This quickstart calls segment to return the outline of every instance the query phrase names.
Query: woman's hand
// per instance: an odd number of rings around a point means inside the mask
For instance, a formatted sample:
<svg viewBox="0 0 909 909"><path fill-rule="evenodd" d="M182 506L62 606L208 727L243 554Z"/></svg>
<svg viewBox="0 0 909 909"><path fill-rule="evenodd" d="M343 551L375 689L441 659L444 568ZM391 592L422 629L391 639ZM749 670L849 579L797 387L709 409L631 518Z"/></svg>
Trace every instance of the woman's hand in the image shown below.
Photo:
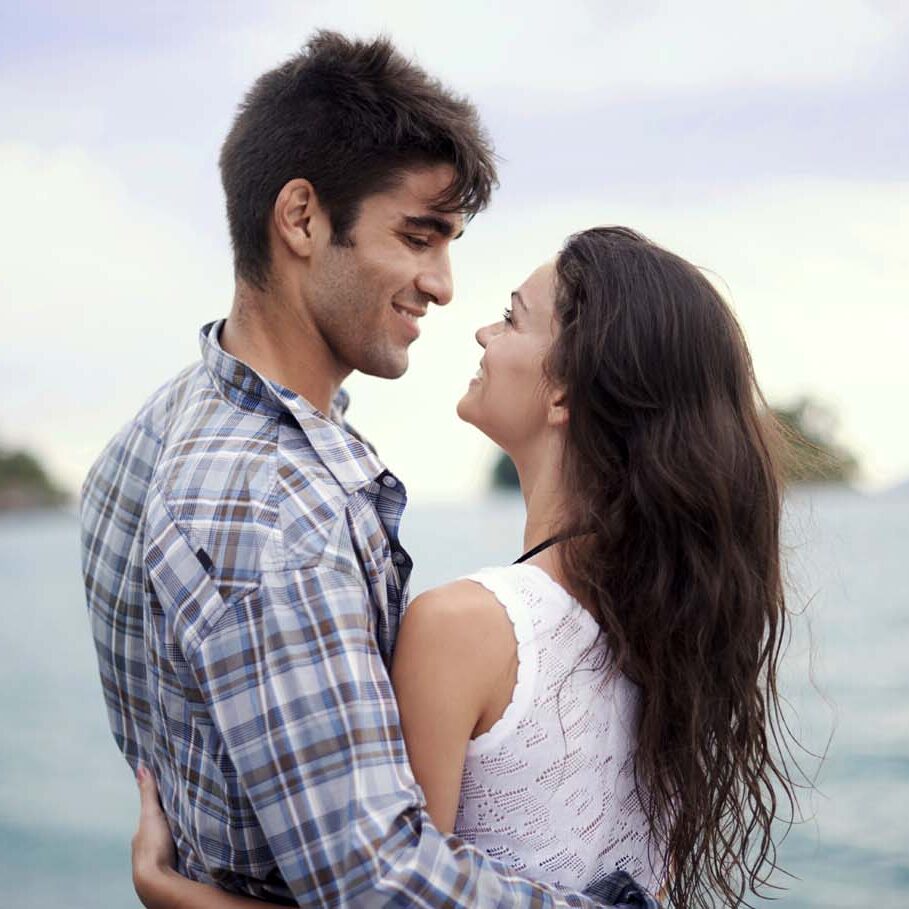
<svg viewBox="0 0 909 909"><path fill-rule="evenodd" d="M279 905L228 893L214 886L197 882L180 876L176 870L176 850L166 818L160 804L154 777L147 768L139 767L137 778L140 794L140 814L138 827L132 841L132 864L134 888L142 904L148 909L266 909L271 906L280 909Z"/></svg>
<svg viewBox="0 0 909 909"><path fill-rule="evenodd" d="M132 841L132 867L134 888L142 903L149 909L154 909L163 904L157 899L158 889L156 882L176 867L176 851L169 827L159 801L158 792L153 775L147 768L140 766L137 772L137 779L140 795L140 813L138 827Z"/></svg>

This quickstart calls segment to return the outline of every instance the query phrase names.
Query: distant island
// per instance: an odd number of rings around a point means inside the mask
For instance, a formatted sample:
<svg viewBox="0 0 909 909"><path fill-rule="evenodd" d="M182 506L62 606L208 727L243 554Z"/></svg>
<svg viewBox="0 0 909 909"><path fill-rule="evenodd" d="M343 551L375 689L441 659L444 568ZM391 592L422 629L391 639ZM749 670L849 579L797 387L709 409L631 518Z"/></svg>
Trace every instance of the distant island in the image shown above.
<svg viewBox="0 0 909 909"><path fill-rule="evenodd" d="M53 482L35 456L25 451L5 451L0 448L0 512L55 507L65 504L70 500L70 495Z"/></svg>
<svg viewBox="0 0 909 909"><path fill-rule="evenodd" d="M808 397L802 397L789 407L772 407L771 411L782 428L785 445L784 466L786 482L794 484L850 484L859 475L859 462L853 454L832 439L837 421L829 408ZM510 458L503 451L494 465L491 480L492 488L501 490L519 489L518 473Z"/></svg>
<svg viewBox="0 0 909 909"><path fill-rule="evenodd" d="M787 481L794 483L850 484L859 476L859 463L855 455L834 440L834 434L837 422L835 415L830 408L808 397L802 397L789 407L773 407L772 412L783 428L787 451L784 465Z"/></svg>

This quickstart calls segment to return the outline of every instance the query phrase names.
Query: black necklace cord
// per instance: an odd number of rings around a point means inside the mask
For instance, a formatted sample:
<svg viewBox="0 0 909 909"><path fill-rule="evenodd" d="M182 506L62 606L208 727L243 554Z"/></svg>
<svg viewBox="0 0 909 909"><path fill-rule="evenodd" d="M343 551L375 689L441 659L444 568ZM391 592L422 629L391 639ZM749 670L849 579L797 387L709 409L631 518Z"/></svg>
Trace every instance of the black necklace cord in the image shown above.
<svg viewBox="0 0 909 909"><path fill-rule="evenodd" d="M524 553L511 564L519 564L524 562L546 549L558 543L580 536L580 534L564 533L550 537Z"/></svg>

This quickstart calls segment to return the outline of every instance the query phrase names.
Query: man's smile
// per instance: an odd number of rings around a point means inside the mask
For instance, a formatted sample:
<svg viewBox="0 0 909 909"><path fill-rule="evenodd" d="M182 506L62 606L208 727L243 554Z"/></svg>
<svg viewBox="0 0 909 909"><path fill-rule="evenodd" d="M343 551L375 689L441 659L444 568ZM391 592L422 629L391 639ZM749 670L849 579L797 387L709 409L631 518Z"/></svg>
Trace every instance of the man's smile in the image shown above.
<svg viewBox="0 0 909 909"><path fill-rule="evenodd" d="M418 320L426 314L426 309L409 308L393 303L392 307L406 324L410 330L414 338L418 337L420 332Z"/></svg>

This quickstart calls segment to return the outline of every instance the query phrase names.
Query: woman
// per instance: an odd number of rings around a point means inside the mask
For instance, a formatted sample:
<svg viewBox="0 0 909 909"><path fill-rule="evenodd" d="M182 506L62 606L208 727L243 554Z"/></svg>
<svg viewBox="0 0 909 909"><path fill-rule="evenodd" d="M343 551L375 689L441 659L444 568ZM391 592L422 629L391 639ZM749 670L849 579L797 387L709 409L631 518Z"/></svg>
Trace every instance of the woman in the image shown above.
<svg viewBox="0 0 909 909"><path fill-rule="evenodd" d="M540 266L516 293L502 321L478 330L481 365L457 411L508 452L517 467L526 504L525 556L512 566L485 570L415 598L402 624L392 671L409 756L433 821L531 877L579 888L617 865L679 906L713 905L711 893L732 906L764 883L773 867L771 828L781 794L793 806L793 785L784 762L771 750L785 738L775 683L786 616L779 558L781 489L775 454L776 434L756 384L742 332L721 297L695 267L625 228L596 228L570 237L554 264ZM143 816L133 849L137 888L147 906L247 906L247 901L169 873L169 837L148 776L142 780Z"/></svg>

